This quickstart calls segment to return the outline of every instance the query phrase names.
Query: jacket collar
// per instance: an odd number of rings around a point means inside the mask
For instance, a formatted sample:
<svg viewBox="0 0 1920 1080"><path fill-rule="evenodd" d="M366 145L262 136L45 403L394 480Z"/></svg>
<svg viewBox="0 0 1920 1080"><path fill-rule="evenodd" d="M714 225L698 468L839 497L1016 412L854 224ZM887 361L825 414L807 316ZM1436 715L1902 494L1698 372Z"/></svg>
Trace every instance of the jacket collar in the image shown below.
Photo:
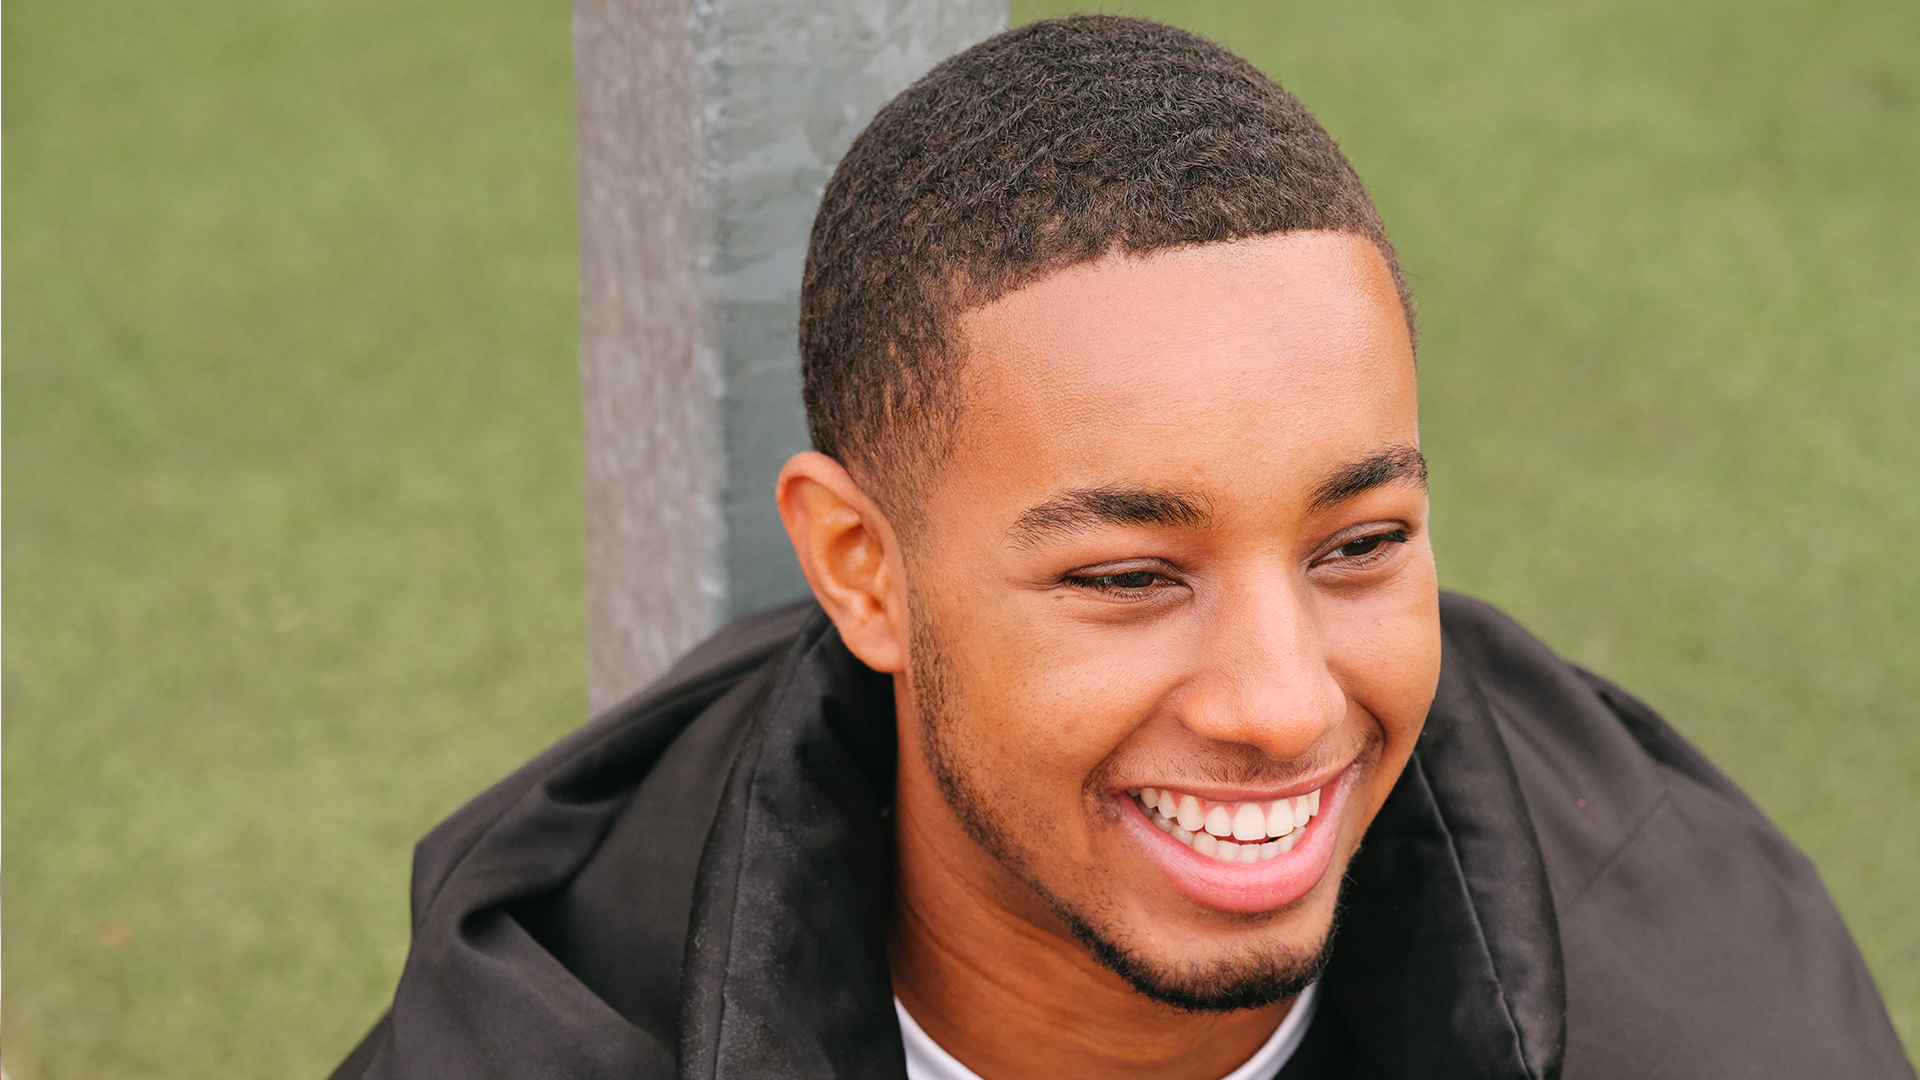
<svg viewBox="0 0 1920 1080"><path fill-rule="evenodd" d="M1517 776L1485 699L1450 635L1443 639L1443 667L1438 691L1412 759L1374 822L1348 873L1342 918L1325 984L1353 1035L1362 1075L1511 1077L1549 1080L1559 1075L1565 1040L1565 987L1560 938L1543 858Z"/></svg>
<svg viewBox="0 0 1920 1080"><path fill-rule="evenodd" d="M893 898L889 821L896 747L891 684L849 654L824 614L815 613L794 641L732 769L702 856L682 977L680 1064L682 1077L846 1076L898 1079L906 1070L883 939Z"/></svg>

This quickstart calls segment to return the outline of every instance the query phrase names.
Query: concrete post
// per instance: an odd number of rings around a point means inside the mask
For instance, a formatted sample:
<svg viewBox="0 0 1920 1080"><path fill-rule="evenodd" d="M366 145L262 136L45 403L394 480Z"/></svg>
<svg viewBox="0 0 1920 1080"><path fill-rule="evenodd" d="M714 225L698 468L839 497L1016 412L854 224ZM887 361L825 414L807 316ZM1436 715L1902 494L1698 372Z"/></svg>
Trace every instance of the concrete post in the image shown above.
<svg viewBox="0 0 1920 1080"><path fill-rule="evenodd" d="M798 286L810 222L833 165L879 106L937 61L1005 25L1006 0L574 0L578 127L590 707L597 713L641 687L725 618L805 594L805 589L771 500L772 481L785 457L807 446L799 395L796 333Z"/></svg>

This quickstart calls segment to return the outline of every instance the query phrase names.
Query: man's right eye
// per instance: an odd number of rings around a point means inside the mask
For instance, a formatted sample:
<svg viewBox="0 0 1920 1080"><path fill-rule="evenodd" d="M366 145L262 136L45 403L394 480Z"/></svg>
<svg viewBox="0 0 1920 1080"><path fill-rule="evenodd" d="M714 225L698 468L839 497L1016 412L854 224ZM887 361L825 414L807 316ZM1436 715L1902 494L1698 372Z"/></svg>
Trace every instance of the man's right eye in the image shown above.
<svg viewBox="0 0 1920 1080"><path fill-rule="evenodd" d="M1149 569L1137 569L1105 573L1081 573L1067 574L1059 583L1074 588L1118 598L1141 598L1170 582L1163 574Z"/></svg>

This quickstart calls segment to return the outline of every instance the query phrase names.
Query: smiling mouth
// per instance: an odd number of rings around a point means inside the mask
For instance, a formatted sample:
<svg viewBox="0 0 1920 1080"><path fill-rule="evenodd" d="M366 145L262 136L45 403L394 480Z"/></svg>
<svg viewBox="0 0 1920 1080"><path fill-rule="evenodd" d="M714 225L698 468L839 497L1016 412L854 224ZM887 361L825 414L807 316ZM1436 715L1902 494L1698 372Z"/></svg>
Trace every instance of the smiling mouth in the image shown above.
<svg viewBox="0 0 1920 1080"><path fill-rule="evenodd" d="M1170 789L1142 788L1127 791L1154 825L1199 853L1226 863L1261 863L1292 850L1319 811L1320 788L1298 796L1263 802L1213 802Z"/></svg>

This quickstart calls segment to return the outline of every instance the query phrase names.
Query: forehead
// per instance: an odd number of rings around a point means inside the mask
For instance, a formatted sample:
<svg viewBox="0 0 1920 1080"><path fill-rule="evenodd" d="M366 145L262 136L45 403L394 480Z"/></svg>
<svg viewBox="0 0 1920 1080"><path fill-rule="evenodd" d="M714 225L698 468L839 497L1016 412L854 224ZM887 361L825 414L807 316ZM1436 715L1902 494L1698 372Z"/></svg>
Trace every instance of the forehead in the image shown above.
<svg viewBox="0 0 1920 1080"><path fill-rule="evenodd" d="M1301 232L1167 251L1144 257L1113 256L1061 272L966 314L961 321L965 415L960 419L954 453L936 492L976 503L981 484L1028 492L1119 483L1206 490L1212 496L1283 497L1288 486L1310 485L1332 463L1358 459L1383 447L1417 445L1414 361L1390 270L1369 241L1345 233Z"/></svg>

